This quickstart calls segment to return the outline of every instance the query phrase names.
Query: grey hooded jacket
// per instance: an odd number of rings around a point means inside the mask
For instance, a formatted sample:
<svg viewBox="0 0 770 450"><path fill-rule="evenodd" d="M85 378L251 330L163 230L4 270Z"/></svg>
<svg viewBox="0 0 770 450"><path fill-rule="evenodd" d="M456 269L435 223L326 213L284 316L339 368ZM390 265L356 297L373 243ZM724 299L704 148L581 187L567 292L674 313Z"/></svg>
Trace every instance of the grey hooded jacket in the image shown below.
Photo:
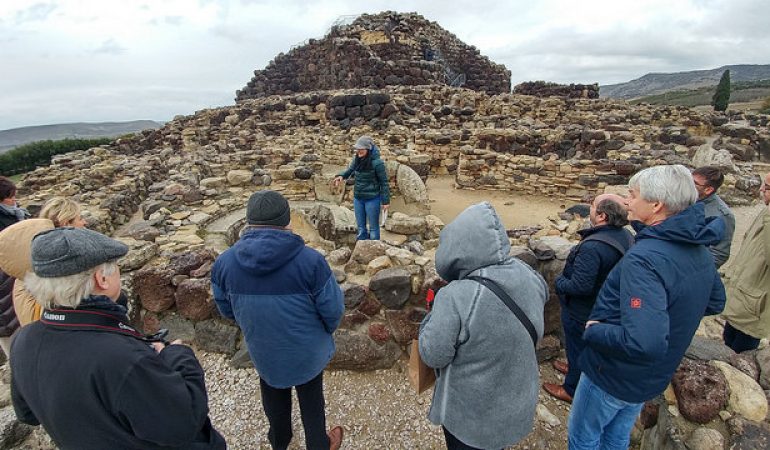
<svg viewBox="0 0 770 450"><path fill-rule="evenodd" d="M496 281L517 303L534 325L540 338L543 332L543 310L547 297L547 285L540 275L520 260L509 256L510 246L505 230L492 206L486 202L468 207L441 232L436 258L436 268L439 275L450 283L436 295L433 311L426 316L421 326L419 337L419 353L427 365L437 369L437 378L429 418L432 423L442 425L465 444L484 449L505 447L520 441L531 431L539 391L539 371L533 343L524 326L496 295L475 281L463 279L470 275L479 275Z"/></svg>

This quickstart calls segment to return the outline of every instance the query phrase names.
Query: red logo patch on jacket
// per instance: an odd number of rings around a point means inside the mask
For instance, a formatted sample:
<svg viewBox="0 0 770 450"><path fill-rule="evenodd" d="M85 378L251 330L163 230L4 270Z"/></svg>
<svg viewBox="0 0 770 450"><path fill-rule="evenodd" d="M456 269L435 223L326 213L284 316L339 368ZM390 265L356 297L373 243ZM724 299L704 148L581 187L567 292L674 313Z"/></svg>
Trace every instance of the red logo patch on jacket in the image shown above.
<svg viewBox="0 0 770 450"><path fill-rule="evenodd" d="M636 297L632 297L630 301L630 307L633 309L640 309L642 306L642 301L641 299Z"/></svg>

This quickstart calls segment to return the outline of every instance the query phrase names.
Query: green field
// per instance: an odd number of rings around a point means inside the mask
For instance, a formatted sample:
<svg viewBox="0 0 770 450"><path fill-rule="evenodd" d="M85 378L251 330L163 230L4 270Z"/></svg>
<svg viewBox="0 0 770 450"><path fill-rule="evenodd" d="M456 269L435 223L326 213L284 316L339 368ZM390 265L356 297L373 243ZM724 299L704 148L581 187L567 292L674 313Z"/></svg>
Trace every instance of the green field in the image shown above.
<svg viewBox="0 0 770 450"><path fill-rule="evenodd" d="M630 101L631 104L637 104L644 103L662 105L677 105L690 107L707 105L711 105L711 100L717 85L690 90L677 90L664 93L637 98ZM758 80L760 81L738 82L731 84L731 88L730 103L752 102L761 100L770 96L770 80Z"/></svg>

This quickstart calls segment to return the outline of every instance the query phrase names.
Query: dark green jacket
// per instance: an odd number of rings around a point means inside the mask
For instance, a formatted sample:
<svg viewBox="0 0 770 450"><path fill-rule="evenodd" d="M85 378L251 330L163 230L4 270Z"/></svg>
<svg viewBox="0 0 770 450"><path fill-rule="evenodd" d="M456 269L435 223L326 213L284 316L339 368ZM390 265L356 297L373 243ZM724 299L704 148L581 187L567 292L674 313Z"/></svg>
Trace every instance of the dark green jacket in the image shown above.
<svg viewBox="0 0 770 450"><path fill-rule="evenodd" d="M390 196L387 172L385 164L379 157L379 150L376 146L370 151L371 163L372 168L368 170L359 168L361 161L358 157L354 157L349 167L338 175L346 179L355 173L354 197L361 200L367 200L380 196L382 205L390 204Z"/></svg>

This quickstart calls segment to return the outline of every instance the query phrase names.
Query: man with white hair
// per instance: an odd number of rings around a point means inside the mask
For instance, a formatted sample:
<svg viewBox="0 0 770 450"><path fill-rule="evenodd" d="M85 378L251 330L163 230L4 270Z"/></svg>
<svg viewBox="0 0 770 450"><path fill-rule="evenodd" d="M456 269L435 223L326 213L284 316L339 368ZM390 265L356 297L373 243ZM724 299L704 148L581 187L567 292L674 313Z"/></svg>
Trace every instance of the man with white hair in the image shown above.
<svg viewBox="0 0 770 450"><path fill-rule="evenodd" d="M629 182L628 217L637 231L636 242L609 275L600 291L583 336L586 346L580 357L581 376L573 401L568 424L568 440L570 450L597 449L626 449L629 444L630 431L644 403L663 392L680 362L703 316L722 312L726 294L707 246L719 242L724 232L724 221L705 217L703 205L696 202L698 195L689 170L681 165L649 167L635 174Z"/></svg>
<svg viewBox="0 0 770 450"><path fill-rule="evenodd" d="M167 344L160 339L144 336L129 326L125 307L114 302L120 297L120 272L115 262L128 252L127 245L93 231L75 228L57 228L37 234L32 242L31 255L33 272L25 276L25 286L44 309L41 319L22 328L12 345L12 401L17 418L24 423L43 426L58 447L63 450L100 450L109 449L142 450L222 450L226 448L225 440L212 426L208 416L208 402L203 371L192 350L178 342Z"/></svg>

